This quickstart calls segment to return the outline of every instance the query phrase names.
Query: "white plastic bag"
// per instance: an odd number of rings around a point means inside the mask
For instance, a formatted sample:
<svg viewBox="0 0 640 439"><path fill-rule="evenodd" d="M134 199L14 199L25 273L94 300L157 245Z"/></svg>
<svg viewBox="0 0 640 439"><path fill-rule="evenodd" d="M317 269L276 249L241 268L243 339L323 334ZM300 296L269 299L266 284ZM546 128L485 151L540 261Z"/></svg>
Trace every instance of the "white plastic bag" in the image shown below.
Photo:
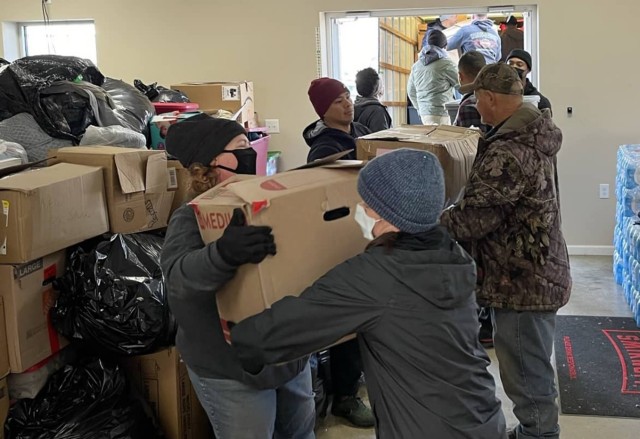
<svg viewBox="0 0 640 439"><path fill-rule="evenodd" d="M80 144L82 146L92 145L117 146L132 148L146 148L146 139L143 134L121 126L115 125L104 127L92 126L88 127L81 139Z"/></svg>

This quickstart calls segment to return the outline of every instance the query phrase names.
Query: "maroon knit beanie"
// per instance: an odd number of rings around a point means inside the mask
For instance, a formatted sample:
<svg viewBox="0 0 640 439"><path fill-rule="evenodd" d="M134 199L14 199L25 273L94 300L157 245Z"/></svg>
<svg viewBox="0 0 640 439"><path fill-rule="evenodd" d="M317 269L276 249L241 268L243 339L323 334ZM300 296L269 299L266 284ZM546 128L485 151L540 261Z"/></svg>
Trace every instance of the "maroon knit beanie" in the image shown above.
<svg viewBox="0 0 640 439"><path fill-rule="evenodd" d="M342 82L331 78L324 77L312 81L308 91L309 98L316 112L320 118L323 118L325 114L335 99L336 99L343 93L349 91Z"/></svg>

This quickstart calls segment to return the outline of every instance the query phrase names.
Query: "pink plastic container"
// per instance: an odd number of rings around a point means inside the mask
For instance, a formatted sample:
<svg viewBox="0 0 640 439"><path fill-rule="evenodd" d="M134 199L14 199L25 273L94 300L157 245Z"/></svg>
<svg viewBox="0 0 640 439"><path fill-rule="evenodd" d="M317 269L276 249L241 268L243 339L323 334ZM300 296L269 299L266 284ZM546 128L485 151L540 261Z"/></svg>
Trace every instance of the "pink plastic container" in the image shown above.
<svg viewBox="0 0 640 439"><path fill-rule="evenodd" d="M185 112L194 111L199 109L199 104L195 103L174 103L156 102L152 102L157 114L166 113L176 111L181 112Z"/></svg>
<svg viewBox="0 0 640 439"><path fill-rule="evenodd" d="M267 168L267 160L269 145L270 136L266 135L267 129L263 127L258 128L252 128L248 129L248 133L265 133L265 136L251 142L250 143L252 147L257 153L256 168L256 175L261 176L265 176Z"/></svg>

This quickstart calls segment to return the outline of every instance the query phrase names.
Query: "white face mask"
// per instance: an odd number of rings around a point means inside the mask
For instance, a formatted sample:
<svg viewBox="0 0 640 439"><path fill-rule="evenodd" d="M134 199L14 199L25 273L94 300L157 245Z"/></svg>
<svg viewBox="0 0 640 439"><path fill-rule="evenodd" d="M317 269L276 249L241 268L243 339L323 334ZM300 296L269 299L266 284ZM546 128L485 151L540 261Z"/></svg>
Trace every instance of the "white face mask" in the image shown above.
<svg viewBox="0 0 640 439"><path fill-rule="evenodd" d="M373 233L373 229L376 223L380 221L380 219L376 220L367 215L364 208L360 203L356 206L355 220L359 225L365 238L371 242L374 238Z"/></svg>

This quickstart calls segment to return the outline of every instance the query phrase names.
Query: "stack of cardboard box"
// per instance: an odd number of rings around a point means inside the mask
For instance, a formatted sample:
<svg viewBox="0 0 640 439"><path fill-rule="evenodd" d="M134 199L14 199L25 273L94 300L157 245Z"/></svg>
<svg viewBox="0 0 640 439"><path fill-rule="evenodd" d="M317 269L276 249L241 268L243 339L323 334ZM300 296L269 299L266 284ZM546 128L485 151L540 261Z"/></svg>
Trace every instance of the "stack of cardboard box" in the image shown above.
<svg viewBox="0 0 640 439"><path fill-rule="evenodd" d="M253 82L249 81L234 81L232 82L187 82L171 85L172 89L180 91L189 97L190 101L198 104L200 110L208 114L214 114L221 110L234 114L240 112L236 120L247 129L257 127L257 123L255 115Z"/></svg>
<svg viewBox="0 0 640 439"><path fill-rule="evenodd" d="M178 190L178 176L184 180L184 171L176 162L168 162L164 151L154 151L98 146L65 148L52 153L56 158L51 166L24 171L0 179L0 201L3 207L0 222L0 439L2 438L10 400L6 376L10 374L26 374L45 364L69 343L52 327L49 312L57 297L51 281L64 274L67 248L105 233L138 233L166 227L175 199L187 196ZM139 387L155 411L168 439L209 439L208 420L194 393L176 348L169 348L155 354L123 360L123 365L131 381Z"/></svg>

